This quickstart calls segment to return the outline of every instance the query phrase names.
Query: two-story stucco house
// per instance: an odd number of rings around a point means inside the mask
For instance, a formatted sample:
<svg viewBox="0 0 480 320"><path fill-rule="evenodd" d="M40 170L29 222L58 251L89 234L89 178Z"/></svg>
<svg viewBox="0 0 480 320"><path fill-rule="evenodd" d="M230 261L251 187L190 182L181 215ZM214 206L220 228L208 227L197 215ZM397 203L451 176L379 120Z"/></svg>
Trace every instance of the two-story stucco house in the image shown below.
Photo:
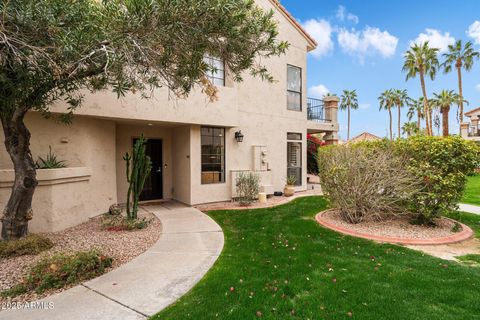
<svg viewBox="0 0 480 320"><path fill-rule="evenodd" d="M476 141L474 142L480 143L480 108L476 108L472 110L465 113L465 117L469 118L470 121L461 123L460 128L460 133L462 137L466 139Z"/></svg>
<svg viewBox="0 0 480 320"><path fill-rule="evenodd" d="M56 231L79 223L91 217L107 211L111 204L125 202L127 187L123 155L130 150L135 139L143 134L149 139L147 149L153 163L152 173L147 181L141 200L173 199L189 205L230 200L235 194L235 178L239 171L255 171L260 175L262 190L268 194L283 190L287 176L297 176L297 190L306 190L306 138L308 133L323 133L327 144L337 143L337 97L326 97L324 101L306 98L307 53L316 47L316 43L276 0L257 0L258 5L268 10L273 9L279 25L279 38L291 43L287 54L264 61L277 82L270 83L245 75L243 83L234 83L221 60L207 57L219 70L210 76L210 80L219 88L218 101L212 102L201 92L193 92L187 99L176 99L165 89L158 90L152 99L146 101L133 93L119 100L114 93L106 92L87 95L72 124L67 126L47 120L33 112L27 115L26 123L32 133L31 146L34 158L47 155L50 146L59 159L65 160L69 167L62 169L38 170L37 177L39 181L33 201L34 217L30 224L30 231ZM12 164L4 148L0 148L0 206L4 206L9 196L13 178ZM61 112L66 106L58 103L52 110Z"/></svg>

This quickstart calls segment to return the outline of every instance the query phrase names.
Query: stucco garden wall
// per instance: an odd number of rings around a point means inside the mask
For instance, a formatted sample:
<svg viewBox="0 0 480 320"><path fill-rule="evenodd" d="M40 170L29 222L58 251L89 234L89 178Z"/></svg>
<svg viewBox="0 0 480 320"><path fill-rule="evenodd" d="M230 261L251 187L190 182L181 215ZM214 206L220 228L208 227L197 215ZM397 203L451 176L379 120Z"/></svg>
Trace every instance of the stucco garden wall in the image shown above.
<svg viewBox="0 0 480 320"><path fill-rule="evenodd" d="M111 121L86 117L75 117L72 125L66 125L42 118L39 114L29 113L26 118L26 124L32 133L31 142L32 154L35 160L40 156L45 157L48 152L50 145L59 160L66 160L67 169L45 170L38 170L39 185L35 193L33 201L33 209L34 215L29 229L34 232L43 231L56 231L85 221L90 217L107 211L110 204L116 202L115 154L115 123ZM9 176L13 177L13 172L6 170L14 168L3 144L0 147L0 169L3 169L3 176L0 176L0 206L3 210L10 194ZM58 179L53 175L63 175L67 178ZM5 139L0 132L0 141Z"/></svg>

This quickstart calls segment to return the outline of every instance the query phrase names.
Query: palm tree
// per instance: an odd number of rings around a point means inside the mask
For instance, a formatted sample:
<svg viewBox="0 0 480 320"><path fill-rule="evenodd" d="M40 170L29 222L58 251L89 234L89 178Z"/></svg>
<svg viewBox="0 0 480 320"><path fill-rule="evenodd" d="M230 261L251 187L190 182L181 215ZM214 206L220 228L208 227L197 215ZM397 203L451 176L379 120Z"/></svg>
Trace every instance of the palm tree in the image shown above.
<svg viewBox="0 0 480 320"><path fill-rule="evenodd" d="M413 135L417 134L419 131L418 127L416 122L405 122L402 127L402 132L408 136L406 137L410 137Z"/></svg>
<svg viewBox="0 0 480 320"><path fill-rule="evenodd" d="M353 110L358 109L358 101L357 97L356 90L343 90L343 95L342 93L341 99L340 110L347 110L348 114L348 122L347 137L347 141L349 140L350 126L350 112L351 108Z"/></svg>
<svg viewBox="0 0 480 320"><path fill-rule="evenodd" d="M379 96L378 100L380 105L379 110L388 110L389 114L389 121L390 127L389 125L390 140L394 139L393 138L392 131L392 114L391 109L395 104L395 96L392 88L388 90L386 90Z"/></svg>
<svg viewBox="0 0 480 320"><path fill-rule="evenodd" d="M442 133L444 137L449 136L449 114L450 108L452 104L456 104L460 106L460 104L464 102L468 102L461 98L461 96L452 90L443 90L438 94L434 94L434 98L431 104L439 109L442 116Z"/></svg>
<svg viewBox="0 0 480 320"><path fill-rule="evenodd" d="M423 105L424 105L423 101L423 97L418 98L417 100L413 99L408 99L409 111L408 109L407 116L410 122L415 114L417 115L417 128L419 132L421 128L421 121L424 117L423 110Z"/></svg>
<svg viewBox="0 0 480 320"><path fill-rule="evenodd" d="M460 123L463 122L463 110L464 112L463 103L462 78L462 68L469 72L472 68L474 60L480 58L480 53L474 50L473 45L471 41L466 42L464 47L462 47L462 41L458 40L452 45L448 45L448 52L443 54L445 60L441 65L444 69L445 74L451 72L454 65L457 70L458 84L458 90L460 99L459 110L459 119Z"/></svg>
<svg viewBox="0 0 480 320"><path fill-rule="evenodd" d="M425 83L425 76L428 76L432 81L435 78L439 65L437 54L438 50L437 48L430 48L427 41L420 45L416 44L412 45L409 50L405 53L404 57L405 61L402 70L407 73L406 81L419 75L424 101L423 99L424 107L424 112L426 123L427 135L432 135L432 115L429 106Z"/></svg>
<svg viewBox="0 0 480 320"><path fill-rule="evenodd" d="M398 137L402 136L401 135L401 108L406 104L407 104L410 98L408 97L407 90L394 89L392 92L394 97L395 105L397 106L398 110Z"/></svg>

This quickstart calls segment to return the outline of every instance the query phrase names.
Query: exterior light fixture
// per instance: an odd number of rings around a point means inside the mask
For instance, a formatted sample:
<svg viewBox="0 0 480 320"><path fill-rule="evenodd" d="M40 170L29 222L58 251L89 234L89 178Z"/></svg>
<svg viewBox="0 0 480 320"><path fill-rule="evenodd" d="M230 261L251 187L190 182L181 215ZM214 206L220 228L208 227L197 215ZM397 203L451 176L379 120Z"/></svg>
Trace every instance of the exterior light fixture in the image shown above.
<svg viewBox="0 0 480 320"><path fill-rule="evenodd" d="M241 142L243 141L244 135L240 132L242 131L238 131L236 132L235 133L235 140L240 143Z"/></svg>

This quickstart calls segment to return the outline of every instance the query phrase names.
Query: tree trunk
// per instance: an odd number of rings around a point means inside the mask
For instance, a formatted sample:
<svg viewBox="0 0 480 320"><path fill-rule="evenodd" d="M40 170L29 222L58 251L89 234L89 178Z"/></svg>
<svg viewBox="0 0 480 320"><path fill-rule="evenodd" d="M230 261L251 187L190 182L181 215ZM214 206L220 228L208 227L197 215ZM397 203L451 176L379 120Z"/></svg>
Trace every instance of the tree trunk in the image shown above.
<svg viewBox="0 0 480 320"><path fill-rule="evenodd" d="M421 115L420 110L417 110L417 127L420 132L421 126Z"/></svg>
<svg viewBox="0 0 480 320"><path fill-rule="evenodd" d="M427 93L426 92L425 81L423 72L421 70L420 75L421 87L424 98L424 111L426 126L427 135L432 136L432 129L431 114L429 109Z"/></svg>
<svg viewBox="0 0 480 320"><path fill-rule="evenodd" d="M457 67L458 80L459 92L460 99L459 108L459 120L461 124L463 121L463 111L464 113L463 104L463 95L462 84L461 65Z"/></svg>
<svg viewBox="0 0 480 320"><path fill-rule="evenodd" d="M441 109L442 114L442 132L444 137L450 136L449 135L449 116L450 106L446 106Z"/></svg>
<svg viewBox="0 0 480 320"><path fill-rule="evenodd" d="M388 109L389 113L390 121L389 125L390 123L389 129L390 127L390 140L393 140L392 131L392 117L391 108Z"/></svg>
<svg viewBox="0 0 480 320"><path fill-rule="evenodd" d="M6 149L13 163L15 174L15 178L10 197L3 212L1 237L5 240L17 239L28 235L28 221L32 219L32 199L37 183L35 166L30 149L30 133L24 123L24 119L27 109L17 108L11 116L5 115L1 117L2 125L5 137L5 143Z"/></svg>
<svg viewBox="0 0 480 320"><path fill-rule="evenodd" d="M402 137L401 136L401 107L399 103L398 108L398 138Z"/></svg>
<svg viewBox="0 0 480 320"><path fill-rule="evenodd" d="M347 141L349 141L350 125L350 107L348 107L348 121L347 136Z"/></svg>

